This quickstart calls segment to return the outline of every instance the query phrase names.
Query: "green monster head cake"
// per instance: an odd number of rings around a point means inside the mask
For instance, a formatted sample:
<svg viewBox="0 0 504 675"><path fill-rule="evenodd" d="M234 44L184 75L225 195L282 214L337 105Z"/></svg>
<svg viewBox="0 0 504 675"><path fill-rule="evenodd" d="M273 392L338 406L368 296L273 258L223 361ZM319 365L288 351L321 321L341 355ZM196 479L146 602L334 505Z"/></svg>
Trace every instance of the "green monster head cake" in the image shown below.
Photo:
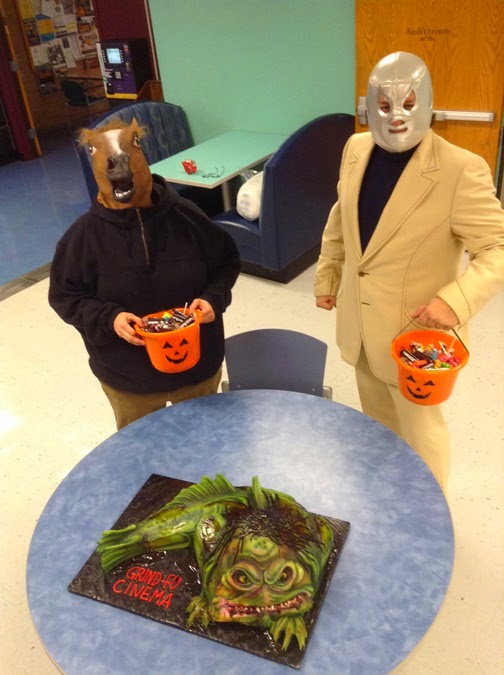
<svg viewBox="0 0 504 675"><path fill-rule="evenodd" d="M201 577L202 592L192 600L187 608L188 626L198 621L206 628L211 622L237 622L264 628L285 651L295 635L300 649L304 649L307 635L304 616L312 607L333 542L333 530L326 519L309 513L291 497L283 493L260 487L258 479L254 476L251 487L235 488L220 474L213 480L205 476L200 483L183 490L170 502L146 520L123 529L104 532L97 549L106 573L119 563L148 551L193 547Z"/></svg>

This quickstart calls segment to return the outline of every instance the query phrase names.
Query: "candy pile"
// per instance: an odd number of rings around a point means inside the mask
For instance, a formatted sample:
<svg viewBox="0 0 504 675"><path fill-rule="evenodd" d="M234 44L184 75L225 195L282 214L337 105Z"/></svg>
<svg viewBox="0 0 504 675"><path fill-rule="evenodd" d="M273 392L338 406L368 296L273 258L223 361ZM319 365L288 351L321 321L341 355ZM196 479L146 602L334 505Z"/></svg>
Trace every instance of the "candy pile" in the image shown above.
<svg viewBox="0 0 504 675"><path fill-rule="evenodd" d="M417 342L411 342L408 349L404 348L400 350L401 360L411 366L425 370L450 369L459 366L461 362L460 358L454 355L453 344L447 347L445 343L439 341L439 349L435 348L433 344L426 346Z"/></svg>
<svg viewBox="0 0 504 675"><path fill-rule="evenodd" d="M147 332L157 333L171 331L189 326L195 322L195 316L192 314L187 315L182 311L176 309L165 312L162 316L157 318L151 317L143 317L142 329Z"/></svg>

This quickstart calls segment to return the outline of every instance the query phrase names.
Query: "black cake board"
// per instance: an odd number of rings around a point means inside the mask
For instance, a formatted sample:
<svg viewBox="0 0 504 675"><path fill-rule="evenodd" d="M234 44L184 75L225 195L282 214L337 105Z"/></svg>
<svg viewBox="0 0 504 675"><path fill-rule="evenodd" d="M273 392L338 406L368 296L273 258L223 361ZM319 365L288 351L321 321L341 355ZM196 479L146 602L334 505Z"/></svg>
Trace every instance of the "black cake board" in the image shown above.
<svg viewBox="0 0 504 675"><path fill-rule="evenodd" d="M350 526L348 522L325 516L334 531L334 542L313 607L304 617L308 636L304 651L299 650L297 640L293 638L287 650L283 651L281 645L274 642L268 632L263 629L236 623L212 623L207 628L195 623L188 629L186 608L194 596L199 595L201 589L195 556L192 549L150 552L123 562L105 575L101 567L99 554L94 552L70 584L67 590L168 625L254 654L299 669L306 650ZM119 529L144 520L175 497L180 491L193 483L152 473L111 529Z"/></svg>

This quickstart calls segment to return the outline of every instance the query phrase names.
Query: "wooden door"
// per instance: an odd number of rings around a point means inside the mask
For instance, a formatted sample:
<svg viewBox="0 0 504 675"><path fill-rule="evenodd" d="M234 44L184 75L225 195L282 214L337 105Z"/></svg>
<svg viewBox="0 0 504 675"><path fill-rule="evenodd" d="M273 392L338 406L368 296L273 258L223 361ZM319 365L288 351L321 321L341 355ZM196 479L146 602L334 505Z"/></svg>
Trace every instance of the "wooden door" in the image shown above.
<svg viewBox="0 0 504 675"><path fill-rule="evenodd" d="M504 0L376 0L355 0L356 22L356 105L360 96L365 96L370 72L380 59L391 52L404 51L416 54L427 63L433 82L433 103L436 110L494 112L493 122L451 121L435 121L434 131L449 141L483 156L496 176L504 99ZM363 131L368 128L360 123L356 118L356 131Z"/></svg>

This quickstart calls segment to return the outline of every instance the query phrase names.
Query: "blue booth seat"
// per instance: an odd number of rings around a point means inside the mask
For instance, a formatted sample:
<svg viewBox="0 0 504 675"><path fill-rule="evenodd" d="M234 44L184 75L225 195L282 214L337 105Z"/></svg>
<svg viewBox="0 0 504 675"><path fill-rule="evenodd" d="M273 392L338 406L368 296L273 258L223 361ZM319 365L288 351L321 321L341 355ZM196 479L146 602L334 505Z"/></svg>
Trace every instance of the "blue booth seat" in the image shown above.
<svg viewBox="0 0 504 675"><path fill-rule="evenodd" d="M149 165L153 164L172 155L190 148L194 145L193 137L188 122L186 114L182 107L174 104L162 101L142 101L130 103L117 107L98 117L90 124L88 128L98 128L106 124L113 119L119 119L129 124L134 116L140 125L144 126L148 132L141 140L141 145ZM210 190L202 188L173 184L174 188L183 196L194 201L211 217L222 209L222 194L220 188ZM93 173L89 154L86 148L79 148L78 153L91 201L95 200L98 189Z"/></svg>
<svg viewBox="0 0 504 675"><path fill-rule="evenodd" d="M212 219L232 236L240 252L243 272L280 282L286 283L316 261L319 254L322 233L330 210L337 198L337 184L342 154L345 143L354 131L354 117L348 113L324 115L309 122L291 135L265 164L264 169L261 208L259 219L252 221L243 218L235 209L215 215Z"/></svg>

